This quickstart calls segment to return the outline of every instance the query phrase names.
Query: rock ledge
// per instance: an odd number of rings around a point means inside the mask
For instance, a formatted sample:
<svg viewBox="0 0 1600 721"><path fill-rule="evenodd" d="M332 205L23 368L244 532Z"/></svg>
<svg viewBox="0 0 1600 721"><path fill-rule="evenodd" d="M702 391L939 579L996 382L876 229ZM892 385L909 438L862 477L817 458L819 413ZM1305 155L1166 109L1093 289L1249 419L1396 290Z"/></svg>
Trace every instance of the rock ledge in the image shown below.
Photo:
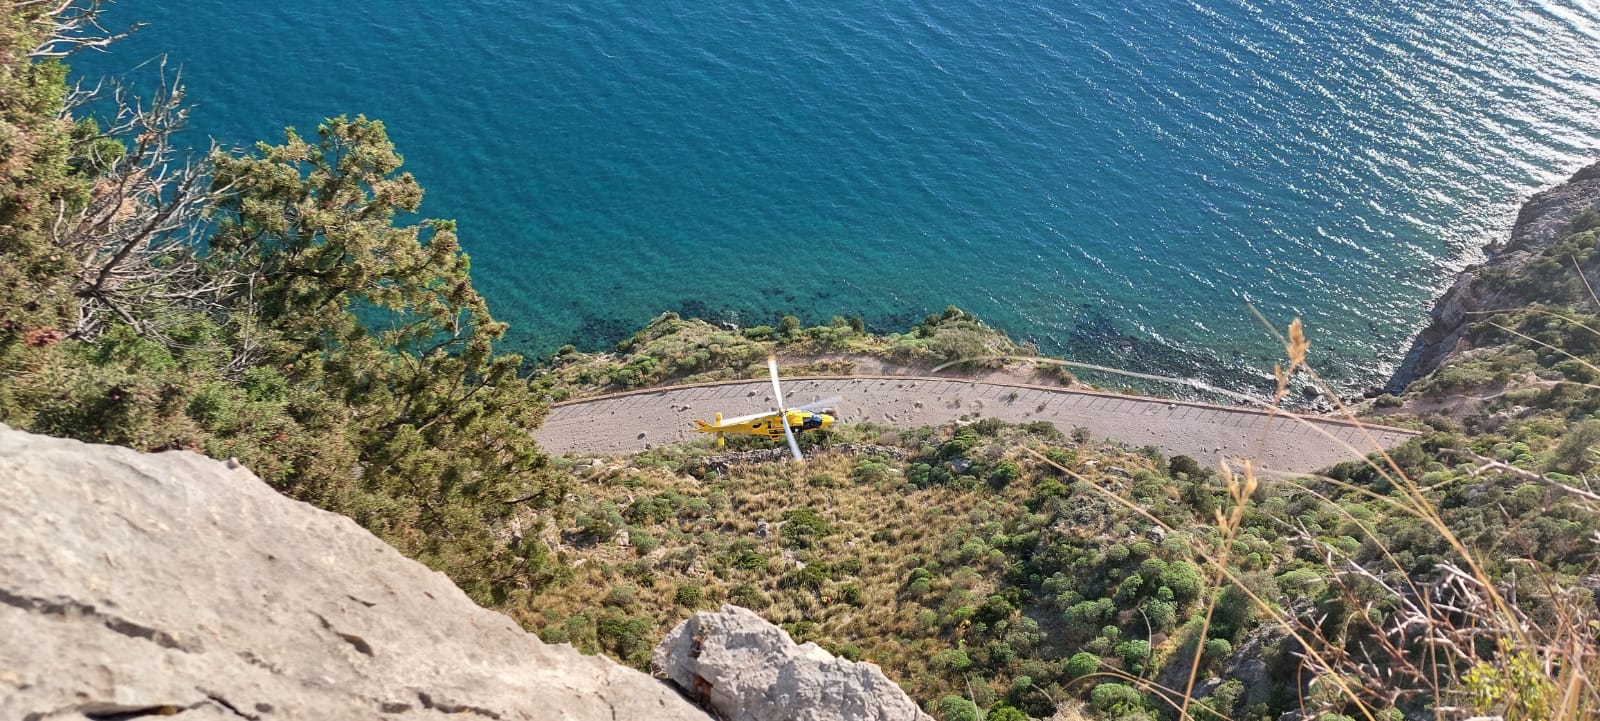
<svg viewBox="0 0 1600 721"><path fill-rule="evenodd" d="M875 665L839 659L812 643L796 645L787 633L740 606L724 605L718 613L700 612L673 629L654 650L653 665L689 693L704 700L728 721L933 721Z"/></svg>
<svg viewBox="0 0 1600 721"><path fill-rule="evenodd" d="M661 682L605 659L545 644L500 614L476 606L444 576L404 557L346 518L284 498L248 472L185 451L146 456L130 450L31 435L0 425L0 718L35 721L177 715L185 719L431 719L435 718L707 720L707 716Z"/></svg>

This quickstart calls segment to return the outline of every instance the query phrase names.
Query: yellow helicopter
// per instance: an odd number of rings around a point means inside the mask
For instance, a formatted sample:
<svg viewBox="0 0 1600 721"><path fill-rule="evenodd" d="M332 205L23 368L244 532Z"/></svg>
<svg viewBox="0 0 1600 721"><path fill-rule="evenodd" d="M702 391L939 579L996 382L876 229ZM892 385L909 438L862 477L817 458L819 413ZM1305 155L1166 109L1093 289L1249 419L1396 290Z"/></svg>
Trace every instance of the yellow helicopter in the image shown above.
<svg viewBox="0 0 1600 721"><path fill-rule="evenodd" d="M769 355L768 366L777 406L777 410L726 419L718 412L712 424L695 418L696 432L716 434L718 447L725 444L724 435L728 433L755 435L775 439L779 437L785 437L796 462L804 460L794 436L795 432L828 428L835 422L835 418L827 412L835 404L840 401L841 397L833 397L793 408L785 409L775 357Z"/></svg>

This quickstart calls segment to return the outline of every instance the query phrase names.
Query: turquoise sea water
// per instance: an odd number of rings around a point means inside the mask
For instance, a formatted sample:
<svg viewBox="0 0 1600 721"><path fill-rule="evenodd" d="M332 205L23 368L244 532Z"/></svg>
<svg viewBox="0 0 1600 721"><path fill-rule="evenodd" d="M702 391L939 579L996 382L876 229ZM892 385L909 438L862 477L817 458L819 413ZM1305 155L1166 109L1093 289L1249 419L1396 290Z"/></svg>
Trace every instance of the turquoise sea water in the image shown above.
<svg viewBox="0 0 1600 721"><path fill-rule="evenodd" d="M1574 0L1349 0L1090 1L693 0L258 2L123 0L109 24L150 23L110 52L76 59L85 76L120 72L164 52L182 69L193 101L192 140L239 146L342 113L381 118L427 192L424 214L458 219L477 281L498 317L513 322L511 347L538 355L567 342L605 348L666 309L753 325L790 312L809 322L859 314L876 330L895 330L954 303L1050 353L1237 384L1267 376L1279 350L1246 309L1247 300L1280 326L1301 315L1312 337L1314 363L1348 390L1376 383L1397 363L1433 298L1487 241L1504 236L1523 197L1600 157L1600 8Z"/></svg>

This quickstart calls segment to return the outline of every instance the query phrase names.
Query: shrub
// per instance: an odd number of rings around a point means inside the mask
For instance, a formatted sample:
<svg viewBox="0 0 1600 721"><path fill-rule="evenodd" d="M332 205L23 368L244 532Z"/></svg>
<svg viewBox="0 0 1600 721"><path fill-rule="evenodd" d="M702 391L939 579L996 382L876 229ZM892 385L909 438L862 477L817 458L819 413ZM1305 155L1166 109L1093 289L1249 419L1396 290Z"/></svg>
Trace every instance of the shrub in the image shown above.
<svg viewBox="0 0 1600 721"><path fill-rule="evenodd" d="M988 481L990 485L998 489L1003 489L1021 476L1021 468L1015 461L1006 460L996 464L990 475Z"/></svg>
<svg viewBox="0 0 1600 721"><path fill-rule="evenodd" d="M754 610L766 609L773 602L755 586L748 584L739 584L729 591L728 598L729 603Z"/></svg>
<svg viewBox="0 0 1600 721"><path fill-rule="evenodd" d="M1219 685L1211 694L1209 706L1214 710L1225 715L1231 715L1234 711L1245 694L1245 689L1243 683L1237 679L1228 679Z"/></svg>
<svg viewBox="0 0 1600 721"><path fill-rule="evenodd" d="M836 656L842 658L852 661L860 661L863 655L862 651L857 645L850 643L846 643L839 646L832 648L830 652Z"/></svg>
<svg viewBox="0 0 1600 721"><path fill-rule="evenodd" d="M974 702L959 696L949 695L940 699L934 706L942 721L979 721L981 717L978 708Z"/></svg>
<svg viewBox="0 0 1600 721"><path fill-rule="evenodd" d="M1203 658L1209 661L1219 661L1224 659L1232 653L1232 645L1227 639L1217 638L1213 638L1206 641L1204 645Z"/></svg>
<svg viewBox="0 0 1600 721"><path fill-rule="evenodd" d="M677 605L692 608L697 606L701 603L703 594L702 590L699 586L682 585L677 588L674 597L674 601Z"/></svg>
<svg viewBox="0 0 1600 721"><path fill-rule="evenodd" d="M1079 652L1072 656L1068 661L1065 668L1066 675L1070 678L1080 678L1096 671L1100 666L1100 658L1094 654L1086 652Z"/></svg>
<svg viewBox="0 0 1600 721"><path fill-rule="evenodd" d="M607 502L603 502L595 508L579 514L577 518L579 533L586 538L594 542L603 542L612 538L624 525L623 517L614 504Z"/></svg>
<svg viewBox="0 0 1600 721"><path fill-rule="evenodd" d="M1150 643L1144 640L1129 640L1117 645L1117 653L1126 668L1130 670L1138 669L1142 670L1150 659L1152 650Z"/></svg>
<svg viewBox="0 0 1600 721"><path fill-rule="evenodd" d="M809 508L800 508L786 512L783 516L785 523L782 533L784 537L791 545L801 547L810 547L814 539L831 535L834 531L816 512Z"/></svg>
<svg viewBox="0 0 1600 721"><path fill-rule="evenodd" d="M785 580L788 586L806 589L813 591L821 591L826 584L830 575L828 564L821 561L815 561L789 575Z"/></svg>
<svg viewBox="0 0 1600 721"><path fill-rule="evenodd" d="M621 585L612 588L604 600L605 605L614 607L623 608L632 607L637 601L637 587L630 585Z"/></svg>
<svg viewBox="0 0 1600 721"><path fill-rule="evenodd" d="M1180 561L1170 564L1162 577L1162 583L1172 590L1175 599L1181 603L1192 601L1198 597L1204 582L1198 569L1194 564L1187 561Z"/></svg>
<svg viewBox="0 0 1600 721"><path fill-rule="evenodd" d="M970 426L975 433L980 436L991 437L996 437L1005 426L1005 422L998 418L983 418L976 421ZM1013 393L1013 397L1017 394Z"/></svg>
<svg viewBox="0 0 1600 721"><path fill-rule="evenodd" d="M1153 600L1146 603L1143 607L1145 616L1150 623L1152 632L1159 633L1164 633L1171 630L1176 624L1177 620L1176 606L1168 601Z"/></svg>
<svg viewBox="0 0 1600 721"><path fill-rule="evenodd" d="M1185 455L1177 455L1170 459L1167 466L1169 476L1176 479L1178 478L1197 479L1205 475L1205 469L1194 459Z"/></svg>
<svg viewBox="0 0 1600 721"><path fill-rule="evenodd" d="M1586 470L1594 464L1594 457L1590 449L1600 443L1600 421L1589 420L1577 425L1562 441L1552 454L1549 465L1551 469L1570 473L1577 473ZM1512 444L1522 445L1525 453L1526 444Z"/></svg>
<svg viewBox="0 0 1600 721"><path fill-rule="evenodd" d="M972 662L966 651L959 649L947 649L934 655L932 661L935 667L958 673L966 670L971 667Z"/></svg>
<svg viewBox="0 0 1600 721"><path fill-rule="evenodd" d="M872 484L882 481L889 477L889 466L881 460L868 457L861 460L852 471L852 479L860 483Z"/></svg>
<svg viewBox="0 0 1600 721"><path fill-rule="evenodd" d="M1118 716L1128 713L1137 711L1142 708L1143 700L1139 693L1131 687L1120 683L1102 683L1092 690L1090 696L1090 705L1097 712Z"/></svg>
<svg viewBox="0 0 1600 721"><path fill-rule="evenodd" d="M653 620L647 616L629 617L618 614L603 617L597 624L597 637L616 657L624 660L637 668L641 668L641 659L644 666L648 666L651 645L650 634L654 626Z"/></svg>
<svg viewBox="0 0 1600 721"><path fill-rule="evenodd" d="M648 555L660 547L661 543L659 539L641 529L635 528L630 528L629 533L630 542L637 556L643 557Z"/></svg>

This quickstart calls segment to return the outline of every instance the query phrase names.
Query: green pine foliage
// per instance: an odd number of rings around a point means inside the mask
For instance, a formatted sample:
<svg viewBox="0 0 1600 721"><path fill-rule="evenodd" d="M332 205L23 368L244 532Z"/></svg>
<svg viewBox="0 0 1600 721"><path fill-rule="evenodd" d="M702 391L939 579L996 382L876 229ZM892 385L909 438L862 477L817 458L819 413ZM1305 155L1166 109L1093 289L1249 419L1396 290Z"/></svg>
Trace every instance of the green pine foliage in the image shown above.
<svg viewBox="0 0 1600 721"><path fill-rule="evenodd" d="M84 301L70 293L76 269L57 219L84 207L121 145L89 120L66 117L66 67L54 60L30 62L26 53L54 27L44 5L32 4L0 12L0 152L0 422L39 432L154 451L181 449L237 458L281 491L349 516L405 552L447 573L482 603L503 603L528 594L559 576L538 536L538 513L561 500L566 483L550 473L530 435L546 408L519 372L521 359L493 348L504 331L474 288L451 221L401 221L419 211L423 193L377 120L329 119L309 140L290 129L283 143L210 158L215 196L206 244L175 251L190 254L194 272L181 278L159 272L172 258L151 260L149 298L167 299L122 311L160 315L159 324L134 314L106 324L76 324Z"/></svg>

